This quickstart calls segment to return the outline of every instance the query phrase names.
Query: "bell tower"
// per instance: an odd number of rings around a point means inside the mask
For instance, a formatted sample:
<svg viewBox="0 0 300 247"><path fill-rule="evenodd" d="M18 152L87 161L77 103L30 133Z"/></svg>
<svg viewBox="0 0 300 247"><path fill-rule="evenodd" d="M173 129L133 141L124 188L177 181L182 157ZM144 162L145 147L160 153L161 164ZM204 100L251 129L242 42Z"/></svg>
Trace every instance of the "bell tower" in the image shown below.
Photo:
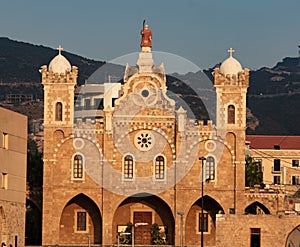
<svg viewBox="0 0 300 247"><path fill-rule="evenodd" d="M48 67L48 70L46 65L42 66L41 70L42 76L42 83L44 86L44 127L60 127L64 126L72 127L73 123L74 107L74 88L77 82L77 77L78 71L77 67L71 65L67 59L60 53L63 49L60 45L57 49L59 54L53 58Z"/></svg>
<svg viewBox="0 0 300 247"><path fill-rule="evenodd" d="M228 51L230 55L226 60L222 62L220 68L216 68L213 73L214 79L214 85L216 89L217 98L216 121L217 128L227 130L238 130L245 131L246 127L246 95L249 82L249 70L245 68L244 70L241 65L232 55L234 51L231 47Z"/></svg>
<svg viewBox="0 0 300 247"><path fill-rule="evenodd" d="M55 151L65 138L70 136L73 132L74 98L74 91L77 80L77 76L78 72L77 67L71 65L67 59L61 54L62 50L61 46L57 47L58 53L51 61L48 67L45 65L41 67L42 81L44 88L44 147L43 160L44 164L43 181L43 206L45 210L43 212L43 221L42 234L43 244L47 242L49 243L53 242L58 243L58 234L49 234L48 229L59 216L54 213L53 209L55 201L53 191L53 175L62 172L57 167L58 162Z"/></svg>
<svg viewBox="0 0 300 247"><path fill-rule="evenodd" d="M249 83L249 70L245 68L244 70L241 65L232 55L234 51L231 47L228 51L230 55L226 60L222 62L220 68L216 68L213 73L214 79L214 86L216 89L216 96L217 100L216 105L216 124L217 132L223 136L224 143L231 151L228 157L232 166L227 167L228 173L232 168L234 175L232 180L234 191L233 205L232 212L238 214L243 213L241 209L242 207L243 196L245 185L245 161L245 153L246 117L246 96Z"/></svg>
<svg viewBox="0 0 300 247"><path fill-rule="evenodd" d="M77 77L78 71L77 67L71 65L67 59L61 54L63 49L60 45L57 49L59 54L51 60L48 67L45 65L41 67L42 81L44 88L44 161L44 173L47 174L46 167L47 161L53 159L53 151L56 147L58 141L59 143L63 138L72 134L74 113L74 92L77 81ZM44 175L44 185L47 184Z"/></svg>

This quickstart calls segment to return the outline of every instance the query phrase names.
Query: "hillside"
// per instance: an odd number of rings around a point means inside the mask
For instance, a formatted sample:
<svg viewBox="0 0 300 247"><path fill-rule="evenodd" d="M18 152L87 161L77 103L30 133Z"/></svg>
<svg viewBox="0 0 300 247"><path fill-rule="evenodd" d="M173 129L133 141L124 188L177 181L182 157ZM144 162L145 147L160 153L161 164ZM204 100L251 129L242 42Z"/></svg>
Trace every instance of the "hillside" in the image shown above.
<svg viewBox="0 0 300 247"><path fill-rule="evenodd" d="M0 82L33 82L40 83L40 75L39 70L41 65L48 64L52 58L58 54L57 50L42 46L34 45L27 43L12 40L8 38L0 37ZM83 84L86 79L97 69L105 63L105 62L96 61L89 59L64 51L63 50L63 55L74 65L80 68L78 80L79 84Z"/></svg>
<svg viewBox="0 0 300 247"><path fill-rule="evenodd" d="M259 124L255 130L247 129L248 133L255 134L282 135L300 135L300 106L300 69L299 58L286 57L272 68L262 68L256 71L252 71L250 74L250 85L248 92L247 105L259 120Z"/></svg>
<svg viewBox="0 0 300 247"><path fill-rule="evenodd" d="M247 131L248 134L254 134L281 135L300 135L300 106L300 94L293 94L281 95L273 96L251 96L251 95L247 97L247 105L258 120L259 122L255 129L248 128Z"/></svg>
<svg viewBox="0 0 300 247"><path fill-rule="evenodd" d="M0 100L5 100L8 94L19 94L32 95L33 99L42 99L42 87L40 83L41 77L39 70L42 65L48 65L52 58L57 55L57 50L42 46L34 45L28 43L16 41L4 37L0 37ZM78 80L78 84L83 84L88 77L96 70L106 62L96 61L84 58L80 56L64 51L63 54L71 63L79 68Z"/></svg>
<svg viewBox="0 0 300 247"><path fill-rule="evenodd" d="M247 123L249 127L246 131L250 134L285 135L300 135L300 108L298 107L300 102L300 70L298 58L285 58L272 68L265 67L258 70L250 72L250 84L248 90L247 111ZM22 113L28 115L30 119L42 118L41 100L43 99L43 90L40 82L41 78L39 71L41 65L48 64L53 57L57 55L57 50L46 47L34 45L5 38L0 38L0 105ZM211 98L210 91L200 92L197 87L191 85L200 84L204 79L204 74L200 72L183 75L174 74L167 76L167 85L169 90L173 93L179 95L181 99L189 105L196 118L207 120L210 117L202 102L197 95L201 94L201 99L208 100ZM79 73L78 84L81 85L100 67L106 63L104 62L91 60L65 51L62 53L71 63L79 68ZM113 70L118 71L122 74L123 67L112 65ZM212 68L203 72L211 79ZM9 99L15 104L4 104ZM30 100L30 103L21 103ZM106 72L100 76L106 76ZM14 95L18 96L15 100ZM36 111L37 107L41 110Z"/></svg>

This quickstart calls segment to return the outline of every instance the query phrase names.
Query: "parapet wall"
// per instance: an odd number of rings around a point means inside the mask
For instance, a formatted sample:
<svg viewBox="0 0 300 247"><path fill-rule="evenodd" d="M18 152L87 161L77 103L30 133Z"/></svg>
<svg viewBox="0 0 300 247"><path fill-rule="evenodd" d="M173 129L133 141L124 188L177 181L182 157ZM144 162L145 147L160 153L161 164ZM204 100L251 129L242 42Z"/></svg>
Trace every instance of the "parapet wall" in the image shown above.
<svg viewBox="0 0 300 247"><path fill-rule="evenodd" d="M217 231L216 236L216 247L222 247L226 246L237 247L246 247L250 246L251 232L251 228L260 228L260 246L267 247L282 247L286 246L286 242L289 235L300 223L300 216L286 215L217 215L216 224ZM230 232L232 234L227 234Z"/></svg>

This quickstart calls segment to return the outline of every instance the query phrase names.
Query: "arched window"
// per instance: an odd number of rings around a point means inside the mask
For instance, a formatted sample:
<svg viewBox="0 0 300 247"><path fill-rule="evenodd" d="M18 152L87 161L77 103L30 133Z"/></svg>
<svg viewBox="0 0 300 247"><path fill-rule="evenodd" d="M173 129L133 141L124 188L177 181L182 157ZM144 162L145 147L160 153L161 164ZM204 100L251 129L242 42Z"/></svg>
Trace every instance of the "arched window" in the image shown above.
<svg viewBox="0 0 300 247"><path fill-rule="evenodd" d="M155 160L155 179L159 180L164 179L165 179L165 160L163 156L157 156Z"/></svg>
<svg viewBox="0 0 300 247"><path fill-rule="evenodd" d="M76 179L83 179L83 159L82 155L76 154L73 159L73 178Z"/></svg>
<svg viewBox="0 0 300 247"><path fill-rule="evenodd" d="M206 160L205 167L205 175L206 173L205 179L208 180L214 180L215 178L215 160L212 156L208 156Z"/></svg>
<svg viewBox="0 0 300 247"><path fill-rule="evenodd" d="M130 155L126 155L124 158L124 179L133 179L133 157Z"/></svg>
<svg viewBox="0 0 300 247"><path fill-rule="evenodd" d="M62 104L61 102L57 102L55 108L55 121L62 121Z"/></svg>
<svg viewBox="0 0 300 247"><path fill-rule="evenodd" d="M229 105L228 108L228 124L235 124L235 106L233 105Z"/></svg>

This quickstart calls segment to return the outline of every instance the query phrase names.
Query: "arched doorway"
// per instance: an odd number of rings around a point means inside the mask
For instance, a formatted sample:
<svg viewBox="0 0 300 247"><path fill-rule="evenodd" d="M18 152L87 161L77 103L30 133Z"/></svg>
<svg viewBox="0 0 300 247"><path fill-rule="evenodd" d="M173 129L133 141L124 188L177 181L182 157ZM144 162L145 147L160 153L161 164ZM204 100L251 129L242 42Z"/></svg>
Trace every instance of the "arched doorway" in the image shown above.
<svg viewBox="0 0 300 247"><path fill-rule="evenodd" d="M256 201L254 202L245 208L245 214L251 214L255 215L264 214L270 214L270 213L269 209L259 202Z"/></svg>
<svg viewBox="0 0 300 247"><path fill-rule="evenodd" d="M90 198L83 194L79 194L70 200L66 205L63 210L60 221L59 244L64 244L68 245L73 244L85 245L90 244L102 244L102 218L99 210L97 206Z"/></svg>
<svg viewBox="0 0 300 247"><path fill-rule="evenodd" d="M128 224L133 224L134 230L134 243L137 245L151 245L151 235L150 231L156 226L158 226L161 236L167 245L174 245L174 231L175 223L173 215L171 209L167 203L157 196L151 194L145 193L140 193L129 197L122 202L117 209L114 215L113 222L113 232L117 233L113 235L112 243L117 241L116 236L126 229L126 227ZM131 236L128 238L130 239L129 243L131 243Z"/></svg>
<svg viewBox="0 0 300 247"><path fill-rule="evenodd" d="M205 195L203 198L203 216L201 207L202 203L202 198L198 199L192 206L189 211L186 218L185 229L185 245L189 246L190 245L200 245L201 240L202 230L203 229L204 242L205 246L215 246L216 226L216 214L221 213L225 213L222 207L216 200L209 196ZM203 217L203 228L201 230L201 225L202 215Z"/></svg>
<svg viewBox="0 0 300 247"><path fill-rule="evenodd" d="M41 245L42 243L42 214L40 210L35 203L30 200L26 199L26 211L25 232L25 245Z"/></svg>
<svg viewBox="0 0 300 247"><path fill-rule="evenodd" d="M291 247L298 246L296 247L300 246L300 225L297 226L297 227L293 229L293 231L289 234L287 238L286 247Z"/></svg>

